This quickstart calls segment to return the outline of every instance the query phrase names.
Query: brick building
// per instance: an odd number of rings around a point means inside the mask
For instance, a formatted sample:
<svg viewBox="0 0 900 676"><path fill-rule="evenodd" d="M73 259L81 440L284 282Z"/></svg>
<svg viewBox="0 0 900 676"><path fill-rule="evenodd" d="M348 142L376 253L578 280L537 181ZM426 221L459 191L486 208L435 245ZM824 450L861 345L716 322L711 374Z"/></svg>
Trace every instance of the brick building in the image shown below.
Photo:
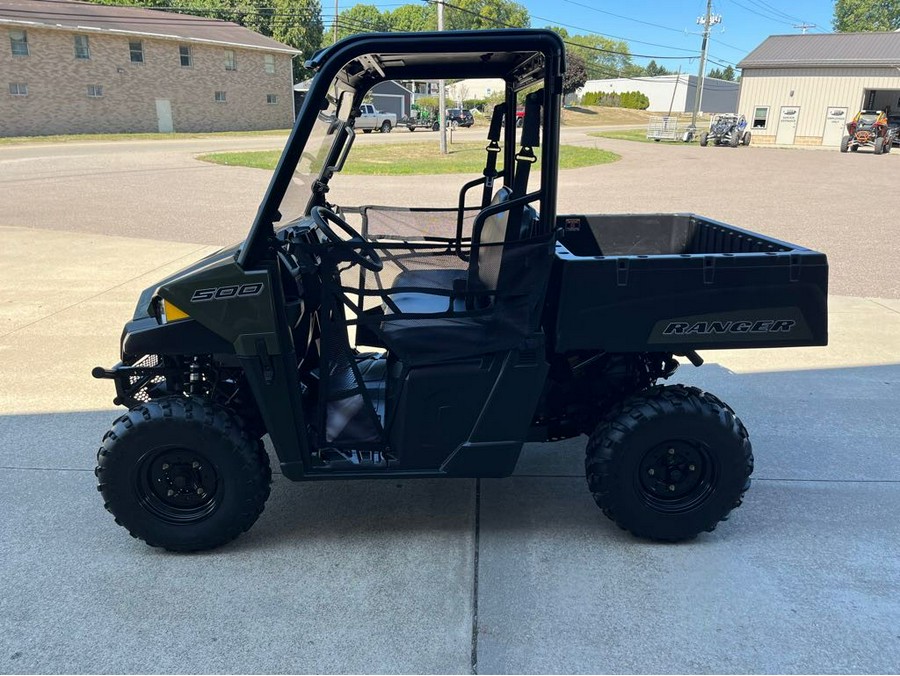
<svg viewBox="0 0 900 676"><path fill-rule="evenodd" d="M293 124L292 61L299 51L232 23L160 11L89 4L72 0L0 0L0 136L88 133L245 130L287 128Z"/></svg>

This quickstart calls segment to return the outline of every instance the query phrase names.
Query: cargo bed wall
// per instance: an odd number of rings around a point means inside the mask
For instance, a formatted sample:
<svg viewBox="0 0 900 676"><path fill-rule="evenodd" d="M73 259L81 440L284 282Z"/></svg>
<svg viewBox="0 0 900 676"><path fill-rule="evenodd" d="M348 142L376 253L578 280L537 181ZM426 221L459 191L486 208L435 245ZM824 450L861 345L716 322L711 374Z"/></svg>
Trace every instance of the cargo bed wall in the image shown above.
<svg viewBox="0 0 900 676"><path fill-rule="evenodd" d="M545 326L557 352L587 349L615 352L631 352L827 345L827 260L824 254L690 214L652 214L616 216L560 216L558 224L562 232L556 252Z"/></svg>
<svg viewBox="0 0 900 676"><path fill-rule="evenodd" d="M691 214L603 214L605 215L560 216L557 223L563 229L566 248L572 253L579 256L610 256L635 255L739 253L789 251L798 247Z"/></svg>

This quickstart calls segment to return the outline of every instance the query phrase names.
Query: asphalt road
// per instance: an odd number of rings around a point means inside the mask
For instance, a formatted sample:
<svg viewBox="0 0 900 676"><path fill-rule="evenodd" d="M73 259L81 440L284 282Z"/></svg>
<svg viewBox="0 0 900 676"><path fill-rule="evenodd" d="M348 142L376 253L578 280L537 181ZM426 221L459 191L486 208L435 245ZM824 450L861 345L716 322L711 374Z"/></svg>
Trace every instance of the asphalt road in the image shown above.
<svg viewBox="0 0 900 676"><path fill-rule="evenodd" d="M559 213L592 213L689 211L827 252L831 266L831 289L834 293L900 298L900 258L892 200L900 170L900 152L877 158L866 152L845 155L833 150L787 150L759 147L740 148L688 147L677 144L646 144L589 137L583 128L565 129L562 142L607 148L622 155L622 160L612 164L560 172ZM224 245L244 238L264 193L271 174L262 170L211 165L194 159L198 155L222 150L280 148L284 136L18 146L0 146L0 209L8 225ZM371 203L404 206L453 206L464 175L435 177L337 177L329 199L343 206ZM437 134L400 132L359 136L358 144L436 140ZM480 139L484 129L456 131L456 139Z"/></svg>
<svg viewBox="0 0 900 676"><path fill-rule="evenodd" d="M267 508L252 530L219 551L187 556L167 555L130 538L102 508L92 472L96 447L115 414L110 383L89 378L90 367L116 361L119 335L141 289L244 233L267 183L267 172L197 163L194 154L233 147L265 147L266 138L0 148L0 673L305 673L723 673L891 673L900 665L900 421L900 294L890 201L873 204L868 195L888 194L898 157L754 148L694 148L598 140L567 131L568 142L597 143L623 155L620 163L561 173L562 209L580 212L692 210L828 252L832 265L828 348L706 352L703 368L681 367L674 380L709 389L733 407L749 429L757 465L744 505L714 532L674 547L642 542L619 530L595 508L583 478L584 439L526 446L514 477L502 480L387 481L292 484L276 474ZM331 194L338 203L453 203L462 176L381 179L350 177ZM387 142L372 134L360 142Z"/></svg>

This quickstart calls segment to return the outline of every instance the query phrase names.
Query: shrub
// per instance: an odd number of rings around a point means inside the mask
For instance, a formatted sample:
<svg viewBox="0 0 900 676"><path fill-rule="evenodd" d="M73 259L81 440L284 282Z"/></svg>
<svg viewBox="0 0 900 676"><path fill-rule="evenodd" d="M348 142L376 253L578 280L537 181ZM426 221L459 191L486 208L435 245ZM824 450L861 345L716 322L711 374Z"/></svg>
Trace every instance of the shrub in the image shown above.
<svg viewBox="0 0 900 676"><path fill-rule="evenodd" d="M641 92L634 91L619 94L615 92L588 92L583 95L581 101L581 105L590 106L619 107L643 110L649 108L649 100L647 96Z"/></svg>

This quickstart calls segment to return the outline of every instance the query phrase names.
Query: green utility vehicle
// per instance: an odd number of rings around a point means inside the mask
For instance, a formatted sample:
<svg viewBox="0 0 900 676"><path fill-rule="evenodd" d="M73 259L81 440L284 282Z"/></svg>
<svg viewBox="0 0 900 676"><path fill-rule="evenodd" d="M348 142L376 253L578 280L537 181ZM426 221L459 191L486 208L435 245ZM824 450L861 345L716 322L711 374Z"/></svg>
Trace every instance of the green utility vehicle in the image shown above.
<svg viewBox="0 0 900 676"><path fill-rule="evenodd" d="M557 213L560 112L565 59L562 39L550 30L517 30L356 35L315 54L308 64L317 74L245 241L210 256L146 289L121 337L121 362L93 375L115 381L117 403L127 408L103 439L96 472L104 503L120 525L149 544L179 551L208 549L229 541L254 524L269 497L270 463L262 438L268 436L285 478L297 481L388 478L504 477L513 473L524 443L588 435L585 467L588 488L606 515L639 537L676 542L712 529L742 502L754 463L746 429L729 406L695 387L659 384L674 375L681 356L700 366L698 351L827 344L827 261L823 254L691 214L595 215ZM381 80L503 78L506 99L493 113L482 174L460 186L457 201L437 208L336 204L341 187L357 180L340 174L355 139L353 120L366 93ZM522 127L500 121L515 119L518 94L527 94Z"/></svg>

